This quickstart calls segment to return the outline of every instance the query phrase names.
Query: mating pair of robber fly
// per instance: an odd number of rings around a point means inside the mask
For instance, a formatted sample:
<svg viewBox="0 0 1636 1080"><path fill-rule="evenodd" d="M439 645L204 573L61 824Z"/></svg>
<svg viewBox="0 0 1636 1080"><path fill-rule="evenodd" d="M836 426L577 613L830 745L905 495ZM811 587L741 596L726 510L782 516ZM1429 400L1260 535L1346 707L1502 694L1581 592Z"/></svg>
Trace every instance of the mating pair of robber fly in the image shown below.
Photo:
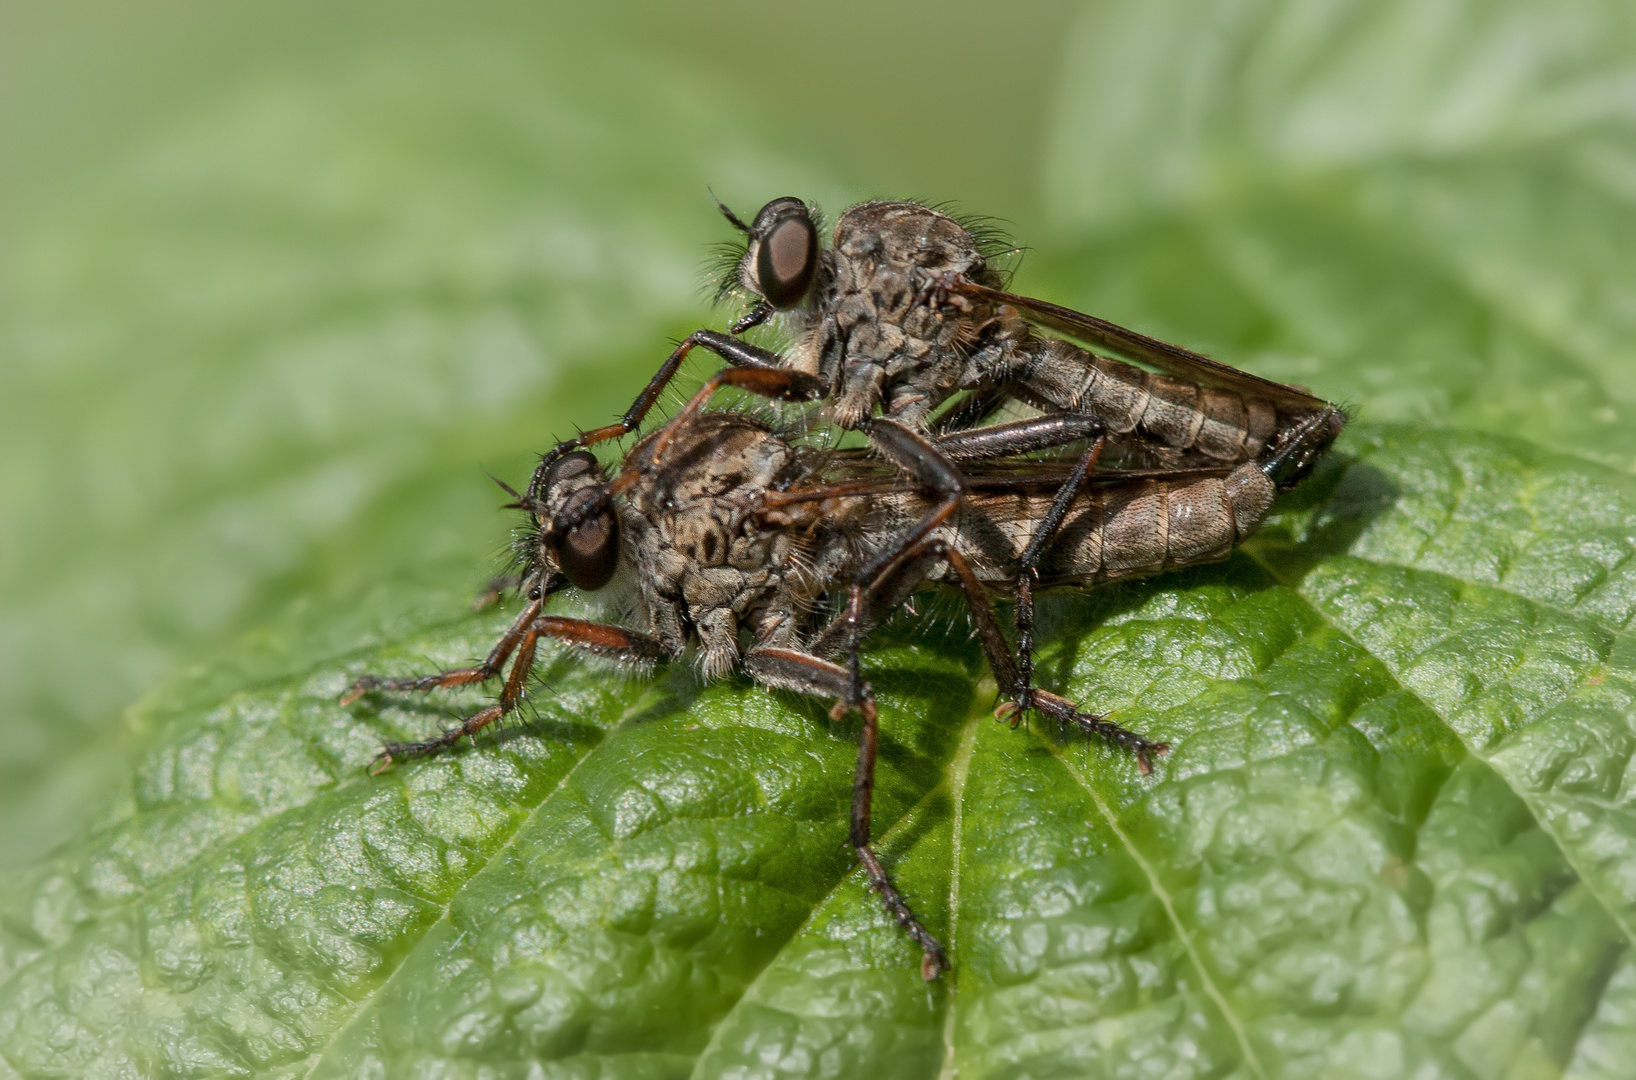
<svg viewBox="0 0 1636 1080"><path fill-rule="evenodd" d="M1300 389L1268 381L1090 316L1004 291L995 242L942 211L912 202L867 202L845 211L825 248L811 210L797 198L770 201L749 224L720 208L745 241L734 249L722 296L743 295L751 306L725 333L699 329L675 348L620 422L583 433L548 452L514 505L529 514L520 614L480 665L408 679L359 678L344 701L374 690L429 690L497 679L513 661L497 701L437 737L385 746L375 768L451 747L519 707L542 636L631 666L673 661L695 647L706 678L739 671L764 686L832 699L836 720L855 708L863 718L849 839L887 910L923 950L922 973L929 980L948 967L942 947L920 924L870 844L870 813L878 729L874 695L860 671L860 646L870 631L920 587L948 585L962 595L1013 724L1030 709L1134 754L1143 773L1166 748L1033 684L1033 592L1042 586L1085 586L1224 558L1265 519L1277 490L1299 483L1343 427L1342 411ZM751 414L705 407L724 386L776 401L821 402L833 423L864 435L868 448L835 451L799 441ZM612 476L586 448L636 431L693 348L702 347L729 362L672 419L634 444ZM551 596L569 587L592 593L614 585L633 598L636 626L615 626L545 613ZM793 343L783 354L757 346L739 335L777 315ZM1008 639L990 601L994 592L1013 598L1015 643ZM1000 423L993 418L1020 406L1035 415Z"/></svg>

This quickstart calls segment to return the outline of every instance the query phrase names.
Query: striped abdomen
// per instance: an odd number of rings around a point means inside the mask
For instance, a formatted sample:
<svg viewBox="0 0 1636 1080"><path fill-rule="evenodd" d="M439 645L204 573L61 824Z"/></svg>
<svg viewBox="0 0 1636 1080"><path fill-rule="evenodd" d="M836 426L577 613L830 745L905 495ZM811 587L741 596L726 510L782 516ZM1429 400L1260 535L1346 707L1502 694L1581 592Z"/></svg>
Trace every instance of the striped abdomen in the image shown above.
<svg viewBox="0 0 1636 1080"><path fill-rule="evenodd" d="M1153 373L1122 361L1097 355L1065 341L1036 337L1027 349L1021 382L1043 402L1057 408L1091 414L1102 420L1113 434L1139 433L1174 449L1192 451L1222 462L1245 461L1257 457L1280 424L1277 408L1272 402Z"/></svg>
<svg viewBox="0 0 1636 1080"><path fill-rule="evenodd" d="M1174 480L1155 479L1092 486L1075 500L1062 526L1045 551L1040 570L1041 583L1090 585L1117 578L1153 574L1172 568L1225 559L1236 544L1255 531L1264 520L1275 494L1274 486L1254 463L1244 463L1227 476ZM942 535L964 555L980 579L997 585L1016 581L1019 560L1051 503L1051 494L969 494L960 513Z"/></svg>

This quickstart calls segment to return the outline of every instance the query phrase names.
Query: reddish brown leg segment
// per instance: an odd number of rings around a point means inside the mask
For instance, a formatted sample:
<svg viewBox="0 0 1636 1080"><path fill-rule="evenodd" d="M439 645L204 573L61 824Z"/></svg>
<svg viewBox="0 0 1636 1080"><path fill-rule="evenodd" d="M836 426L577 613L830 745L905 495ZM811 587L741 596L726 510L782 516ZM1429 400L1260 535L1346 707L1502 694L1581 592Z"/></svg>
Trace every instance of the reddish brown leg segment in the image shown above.
<svg viewBox="0 0 1636 1080"><path fill-rule="evenodd" d="M542 459L529 489L530 496L539 497L539 484L552 463L572 451L629 434L638 428L693 348L702 346L733 364L753 369L778 368L783 361L779 355L749 343L712 331L702 329L691 334L674 349L619 421L581 434L573 439L562 441Z"/></svg>
<svg viewBox="0 0 1636 1080"><path fill-rule="evenodd" d="M1014 699L995 714L1002 720L1021 713L1015 702L1025 688L996 618L987 594L964 558L957 550L945 547L943 553L948 558L977 627L980 642L1001 690ZM1031 690L1032 707L1043 714L1135 754L1140 771L1145 775L1151 772L1151 755L1167 753L1168 743L1150 741L1099 716L1079 711L1071 701L1041 690Z"/></svg>
<svg viewBox="0 0 1636 1080"><path fill-rule="evenodd" d="M697 393L661 428L648 445L641 459L627 463L610 488L616 493L630 486L641 473L654 471L662 464L667 450L674 437L719 389L726 387L736 387L770 399L789 400L807 400L817 395L820 388L816 380L802 373L783 369L756 367L732 367L720 371L703 385Z"/></svg>
<svg viewBox="0 0 1636 1080"><path fill-rule="evenodd" d="M523 699L540 637L549 637L625 663L647 663L669 658L670 654L658 641L620 627L552 616L534 617L524 628L515 623L489 657L500 654L494 670L504 663L505 657L516 651L516 657L498 702L464 719L458 726L419 742L386 744L369 771L378 774L399 758L422 757L447 749L514 711ZM475 668L413 680L394 680L409 685L383 687L390 689L430 689L440 685L453 685L482 680L473 674L485 669ZM536 615L540 605L536 601L525 614ZM461 675L457 681L435 682L429 681ZM364 692L360 689L346 701Z"/></svg>
<svg viewBox="0 0 1636 1080"><path fill-rule="evenodd" d="M523 638L529 625L539 614L543 602L534 600L513 622L482 662L477 666L443 671L420 677L388 678L366 675L358 677L341 696L340 704L349 705L370 691L427 691L486 681L497 676L508 658Z"/></svg>

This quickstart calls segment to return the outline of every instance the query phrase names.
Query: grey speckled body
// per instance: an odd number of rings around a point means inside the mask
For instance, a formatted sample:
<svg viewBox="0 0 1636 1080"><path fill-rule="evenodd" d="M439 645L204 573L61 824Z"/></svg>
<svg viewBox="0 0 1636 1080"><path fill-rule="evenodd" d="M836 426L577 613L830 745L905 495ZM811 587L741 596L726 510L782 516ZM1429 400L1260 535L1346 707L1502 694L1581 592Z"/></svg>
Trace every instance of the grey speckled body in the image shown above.
<svg viewBox="0 0 1636 1080"><path fill-rule="evenodd" d="M888 415L910 426L921 427L932 410L962 388L976 385L984 377L973 348L988 313L974 312L975 318L950 318L923 292L934 275L964 275L996 286L1000 283L969 231L945 214L908 202L868 202L849 209L836 225L832 247L824 252L812 301L786 315L797 338L790 355L791 366L818 377L830 390L836 421L853 428L880 404Z"/></svg>
<svg viewBox="0 0 1636 1080"><path fill-rule="evenodd" d="M1256 463L1244 463L1225 476L1138 480L1088 487L1071 505L1067 517L1046 546L1039 568L1041 586L1075 585L1085 587L1120 578L1150 575L1185 566L1221 560L1262 524L1276 494L1275 487ZM943 532L944 539L962 554L983 583L1008 592L1018 580L1020 559L1052 503L1051 493L968 494L955 520ZM891 512L911 521L923 512L923 499L904 495ZM928 580L949 580L947 562L929 569Z"/></svg>
<svg viewBox="0 0 1636 1080"><path fill-rule="evenodd" d="M863 508L807 530L769 529L753 512L752 501L760 493L785 487L813 473L813 451L793 446L752 418L733 412L704 412L676 434L664 472L633 488L619 507L623 532L649 633L676 653L682 651L689 626L696 632L703 650L702 665L707 678L726 675L737 665L739 628L749 629L757 645L788 646L796 644L802 624L833 576L849 564Z"/></svg>
<svg viewBox="0 0 1636 1080"><path fill-rule="evenodd" d="M961 391L998 387L1042 410L1086 413L1100 418L1111 435L1132 435L1156 447L1167 462L1234 463L1256 459L1280 431L1328 405L1298 389L1267 383L1189 354L1214 369L1204 381L1153 372L1039 332L1032 301L1000 292L1003 276L990 262L993 247L949 215L915 202L859 203L841 215L808 290L781 311L794 340L784 362L818 379L827 389L836 423L854 428L878 408L912 428L924 428L933 410ZM758 274L758 239L753 235L737 269L738 284L752 295L765 296ZM1180 355L1186 351L1111 327L1144 345L1157 346L1155 364L1164 368L1164 350Z"/></svg>
<svg viewBox="0 0 1636 1080"><path fill-rule="evenodd" d="M620 525L620 582L624 596L633 598L640 629L673 657L680 655L696 635L706 678L725 677L739 664L739 629L749 630L757 646L795 646L808 616L833 577L852 562L865 509L860 505L820 526L801 530L768 528L753 510L753 499L765 491L783 489L813 475L817 451L792 445L758 420L737 412L713 411L700 413L674 435L663 471L637 484L615 503ZM545 492L546 519L558 515L578 489L603 483L600 474L588 474ZM641 455L652 436L633 447L632 456Z"/></svg>
<svg viewBox="0 0 1636 1080"><path fill-rule="evenodd" d="M739 664L741 631L748 631L752 647L804 648L810 642L821 657L839 655L839 633L821 634L819 603L826 592L844 592L852 574L929 510L930 496L912 492L833 497L768 509L766 494L854 477L827 467L824 451L791 444L764 424L738 412L700 412L674 436L662 471L632 486L616 503L621 535L621 576L636 602L638 629L677 656L696 634L706 677L724 676ZM1245 463L1225 475L1123 480L1100 478L1073 502L1067 519L1046 548L1041 584L1082 586L1222 559L1263 522L1276 490L1256 463ZM1051 503L1051 494L974 492L966 494L956 518L933 534L965 557L980 580L1003 593L1016 583L1021 556ZM952 582L950 562L940 557L920 563L905 592L924 582ZM589 475L547 492L548 514L555 514L582 485L601 481Z"/></svg>
<svg viewBox="0 0 1636 1080"><path fill-rule="evenodd" d="M871 812L879 737L877 705L860 663L862 637L924 582L943 582L962 592L997 682L1011 700L998 715L1034 710L1131 752L1144 774L1167 747L1032 685L1032 576L1024 576L1032 539L1056 513L1052 493L1065 488L1060 462L1018 465L1008 450L1023 433L1045 450L1095 422L1057 417L929 440L890 420L871 421L869 454L801 447L742 413L698 411L712 389L707 386L671 422L633 447L615 478L583 449L548 458L516 505L534 519L519 587L528 602L480 664L405 679L360 675L342 696L345 703L377 690L424 691L488 681L512 664L498 701L428 739L384 746L374 772L405 758L444 752L519 708L541 639L553 639L618 662L641 665L675 660L696 639L706 678L740 670L766 687L829 698L837 721L854 708L862 715L848 838L885 910L922 949L921 974L930 981L949 966L941 944L920 922L871 843ZM1222 558L1266 517L1278 476L1294 482L1334 436L1315 424L1300 446L1236 468L1137 475L1097 474L1068 506L1067 522L1044 542L1044 583L1082 585ZM545 612L550 595L570 586L593 594L613 585L639 626L599 623ZM1015 657L997 623L988 591L1009 588L1018 598L1020 640ZM969 454L988 446L991 455L962 474L950 464L937 442ZM750 378L774 387L798 378L787 371L770 380L763 369ZM845 605L831 616L820 609L827 593Z"/></svg>

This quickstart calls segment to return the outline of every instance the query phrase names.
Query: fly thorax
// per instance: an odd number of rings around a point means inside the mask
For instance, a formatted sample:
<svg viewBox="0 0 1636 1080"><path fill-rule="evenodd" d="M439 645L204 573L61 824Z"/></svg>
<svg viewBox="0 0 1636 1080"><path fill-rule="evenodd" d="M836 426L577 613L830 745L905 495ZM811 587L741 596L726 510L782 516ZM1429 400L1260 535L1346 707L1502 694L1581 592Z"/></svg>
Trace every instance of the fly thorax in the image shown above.
<svg viewBox="0 0 1636 1080"><path fill-rule="evenodd" d="M713 501L682 508L667 518L664 530L670 547L693 565L700 567L717 567L726 563L731 541L727 527L728 523L719 519Z"/></svg>
<svg viewBox="0 0 1636 1080"><path fill-rule="evenodd" d="M941 272L968 272L984 264L976 242L967 230L947 215L925 206L910 202L874 202L857 205L843 214L835 229L834 250L847 257Z"/></svg>

